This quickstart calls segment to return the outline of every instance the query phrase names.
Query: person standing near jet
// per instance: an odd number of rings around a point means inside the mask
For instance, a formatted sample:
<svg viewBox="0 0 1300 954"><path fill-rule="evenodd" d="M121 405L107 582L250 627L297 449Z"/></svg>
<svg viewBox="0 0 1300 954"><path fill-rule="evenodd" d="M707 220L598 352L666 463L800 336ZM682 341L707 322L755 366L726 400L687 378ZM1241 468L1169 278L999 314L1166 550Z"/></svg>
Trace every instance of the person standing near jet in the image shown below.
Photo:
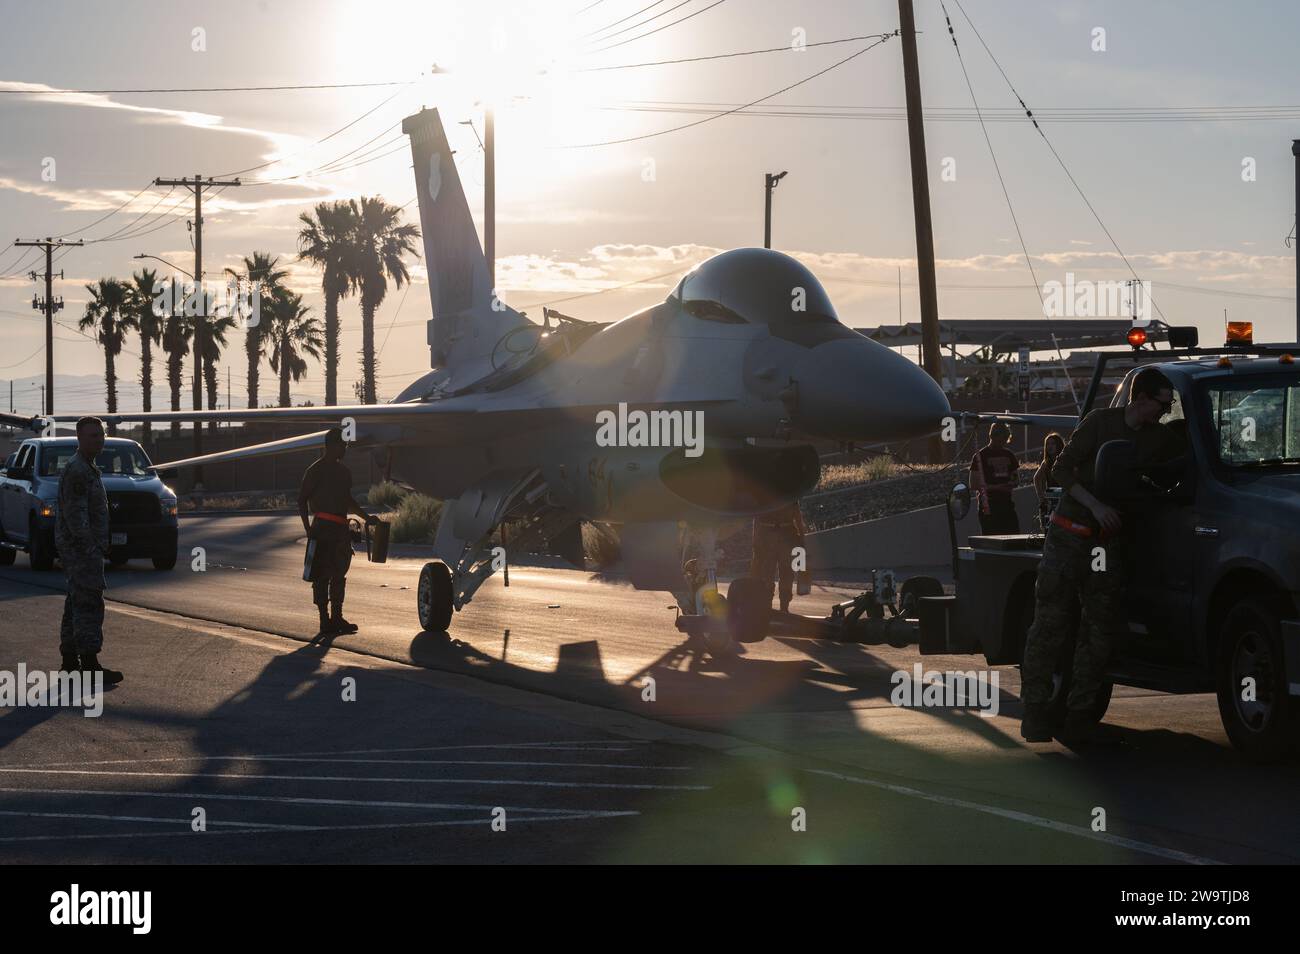
<svg viewBox="0 0 1300 954"><path fill-rule="evenodd" d="M793 549L803 543L806 529L798 503L793 502L786 507L773 513L755 517L753 524L753 549L750 575L764 582L768 589L768 606L772 600L774 576L779 580L780 612L787 612L792 598L795 575L793 567Z"/></svg>
<svg viewBox="0 0 1300 954"><path fill-rule="evenodd" d="M1058 457L1052 473L1064 492L1049 525L1035 585L1035 615L1026 640L1021 674L1024 709L1020 734L1029 742L1049 742L1054 735L1048 712L1054 673L1066 636L1077 628L1066 721L1060 736L1064 742L1087 742L1097 724L1093 711L1114 634L1123 623L1122 602L1127 541L1121 512L1092 493L1098 449L1111 440L1132 441L1138 466L1161 464L1175 468L1184 448L1177 434L1159 420L1172 409L1173 389L1167 377L1156 368L1146 368L1134 377L1127 405L1093 410L1083 419Z"/></svg>
<svg viewBox="0 0 1300 954"><path fill-rule="evenodd" d="M1006 447L1010 437L1010 429L1005 423L996 422L990 427L988 444L976 452L970 464L970 481L979 498L979 519L982 534L1014 534L1020 532L1013 499L1013 492L1017 484L1019 465L1018 457Z"/></svg>
<svg viewBox="0 0 1300 954"><path fill-rule="evenodd" d="M105 574L104 563L110 548L109 508L99 469L95 462L105 443L104 426L98 418L84 416L76 424L78 448L60 475L55 533L56 547L65 572L67 591L60 629L61 669L67 671L102 672L105 685L119 683L123 677L121 672L103 668L98 659L103 640Z"/></svg>
<svg viewBox="0 0 1300 954"><path fill-rule="evenodd" d="M363 518L369 526L377 522L377 518L366 513L353 498L351 492L352 474L342 462L347 447L340 428L331 428L326 434L323 455L305 470L298 496L298 509L308 540L309 559L308 576L313 586L313 600L318 607L321 635L336 635L356 632L359 628L342 616L346 579L352 556L351 536L346 515L353 513Z"/></svg>

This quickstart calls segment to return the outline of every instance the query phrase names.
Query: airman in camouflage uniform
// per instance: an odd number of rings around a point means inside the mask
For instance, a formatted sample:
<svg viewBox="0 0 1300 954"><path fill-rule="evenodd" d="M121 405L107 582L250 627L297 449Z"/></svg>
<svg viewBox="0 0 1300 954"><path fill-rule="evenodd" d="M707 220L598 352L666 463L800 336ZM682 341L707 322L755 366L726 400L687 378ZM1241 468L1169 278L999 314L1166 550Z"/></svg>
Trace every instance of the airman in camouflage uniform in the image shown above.
<svg viewBox="0 0 1300 954"><path fill-rule="evenodd" d="M781 612L787 612L792 598L795 573L793 566L793 549L803 544L805 528L801 512L796 502L775 513L755 517L753 524L752 553L750 575L767 584L769 607L774 591L774 576L779 582L779 604Z"/></svg>
<svg viewBox="0 0 1300 954"><path fill-rule="evenodd" d="M1115 635L1124 624L1123 594L1127 567L1123 517L1119 510L1094 495L1096 456L1101 446L1114 439L1133 443L1135 463L1142 467L1176 459L1184 450L1173 430L1159 421L1172 407L1174 392L1170 381L1156 368L1145 368L1134 377L1127 405L1093 410L1080 423L1054 464L1052 474L1064 493L1048 527L1035 587L1035 618L1027 636L1021 671L1024 712L1020 734L1029 742L1051 741L1055 730L1048 712L1053 680L1065 642L1077 628L1066 721L1059 735L1066 742L1086 742L1091 736L1097 720L1094 708Z"/></svg>
<svg viewBox="0 0 1300 954"><path fill-rule="evenodd" d="M122 673L103 669L97 658L103 642L104 596L104 562L110 547L109 515L107 498L95 460L104 445L103 424L96 418L83 418L77 424L78 452L73 455L60 477L56 521L55 540L67 581L67 591L61 625L60 642L64 670L102 671L107 684L121 681Z"/></svg>

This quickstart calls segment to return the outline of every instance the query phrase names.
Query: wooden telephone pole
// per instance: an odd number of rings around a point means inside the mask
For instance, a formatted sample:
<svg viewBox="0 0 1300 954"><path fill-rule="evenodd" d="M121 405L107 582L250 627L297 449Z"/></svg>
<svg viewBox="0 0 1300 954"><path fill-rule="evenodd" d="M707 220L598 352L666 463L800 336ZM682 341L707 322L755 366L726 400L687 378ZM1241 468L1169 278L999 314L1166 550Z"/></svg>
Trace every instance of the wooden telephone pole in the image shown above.
<svg viewBox="0 0 1300 954"><path fill-rule="evenodd" d="M53 295L52 253L55 248L83 246L83 241L65 242L47 237L43 240L15 241L16 247L39 247L45 250L45 271L43 277L45 284L45 299L34 298L32 307L45 313L45 346L46 380L44 388L44 412L47 417L54 415L53 352L53 335L52 330L54 313L63 308L62 298L56 300ZM33 272L31 277L36 278L37 274ZM61 271L59 277L63 277Z"/></svg>
<svg viewBox="0 0 1300 954"><path fill-rule="evenodd" d="M238 179L223 181L195 174L193 178L180 178L176 179L156 178L155 185L187 188L193 192L195 201L194 224L194 266L193 277L200 303L199 314L195 315L193 365L193 410L202 411L202 340L201 329L206 319L207 298L203 288L202 245L202 196L207 189L215 187L234 187L242 185ZM202 423L195 420L193 431L193 452L196 457L202 454ZM202 469L200 465L194 469L196 486L202 484Z"/></svg>
<svg viewBox="0 0 1300 954"><path fill-rule="evenodd" d="M942 387L942 378L933 236L917 51L915 23L912 0L899 0L900 28L902 47L916 239L922 334L922 362L924 370ZM931 444L931 457L937 461L940 447L937 438Z"/></svg>

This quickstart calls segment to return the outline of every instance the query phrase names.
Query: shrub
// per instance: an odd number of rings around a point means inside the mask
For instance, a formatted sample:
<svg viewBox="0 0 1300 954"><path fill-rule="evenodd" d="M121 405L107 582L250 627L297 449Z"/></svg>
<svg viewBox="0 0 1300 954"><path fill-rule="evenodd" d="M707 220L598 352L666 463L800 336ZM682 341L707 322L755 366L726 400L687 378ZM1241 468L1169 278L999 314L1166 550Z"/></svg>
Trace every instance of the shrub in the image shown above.
<svg viewBox="0 0 1300 954"><path fill-rule="evenodd" d="M419 493L410 493L403 497L398 507L396 517L393 521L392 538L395 542L431 542L436 529L442 505L440 501Z"/></svg>
<svg viewBox="0 0 1300 954"><path fill-rule="evenodd" d="M590 568L604 570L614 565L621 558L621 542L616 530L608 525L583 522L581 527L584 555Z"/></svg>
<svg viewBox="0 0 1300 954"><path fill-rule="evenodd" d="M396 509L408 492L391 481L384 481L370 487L367 493L367 500L370 506L381 511L390 511Z"/></svg>

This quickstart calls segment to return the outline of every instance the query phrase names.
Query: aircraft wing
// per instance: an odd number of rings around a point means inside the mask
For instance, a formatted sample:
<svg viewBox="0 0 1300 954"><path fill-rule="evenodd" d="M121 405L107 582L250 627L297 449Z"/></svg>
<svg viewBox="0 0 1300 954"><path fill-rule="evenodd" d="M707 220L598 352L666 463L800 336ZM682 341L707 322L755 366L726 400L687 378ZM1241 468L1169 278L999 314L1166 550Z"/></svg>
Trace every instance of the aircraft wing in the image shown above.
<svg viewBox="0 0 1300 954"><path fill-rule="evenodd" d="M323 446L328 431L323 430L310 434L267 442L154 465L154 471L175 469L279 454L315 448Z"/></svg>
<svg viewBox="0 0 1300 954"><path fill-rule="evenodd" d="M1028 425L1060 429L1071 430L1077 426L1080 420L1079 415L1056 415L1004 412L960 412L958 416L963 423L970 424L1000 422L1008 424Z"/></svg>
<svg viewBox="0 0 1300 954"><path fill-rule="evenodd" d="M245 423L263 421L340 426L345 419L353 419L357 432L357 446L390 439L388 434L401 433L404 441L415 440L428 447L453 447L530 430L567 424L588 426L595 433L597 411L610 409L608 405L521 405L502 400L485 406L479 394L442 400L373 405L249 409L239 410L94 413L104 423L151 422L218 422ZM160 470L297 451L321 445L325 436L323 431L156 465ZM629 409L655 410L696 409L728 402L715 400L629 403ZM42 431L46 417L0 413L0 424L36 432ZM67 423L86 415L72 412L54 414L55 419ZM382 437L365 433L371 427L389 432Z"/></svg>

